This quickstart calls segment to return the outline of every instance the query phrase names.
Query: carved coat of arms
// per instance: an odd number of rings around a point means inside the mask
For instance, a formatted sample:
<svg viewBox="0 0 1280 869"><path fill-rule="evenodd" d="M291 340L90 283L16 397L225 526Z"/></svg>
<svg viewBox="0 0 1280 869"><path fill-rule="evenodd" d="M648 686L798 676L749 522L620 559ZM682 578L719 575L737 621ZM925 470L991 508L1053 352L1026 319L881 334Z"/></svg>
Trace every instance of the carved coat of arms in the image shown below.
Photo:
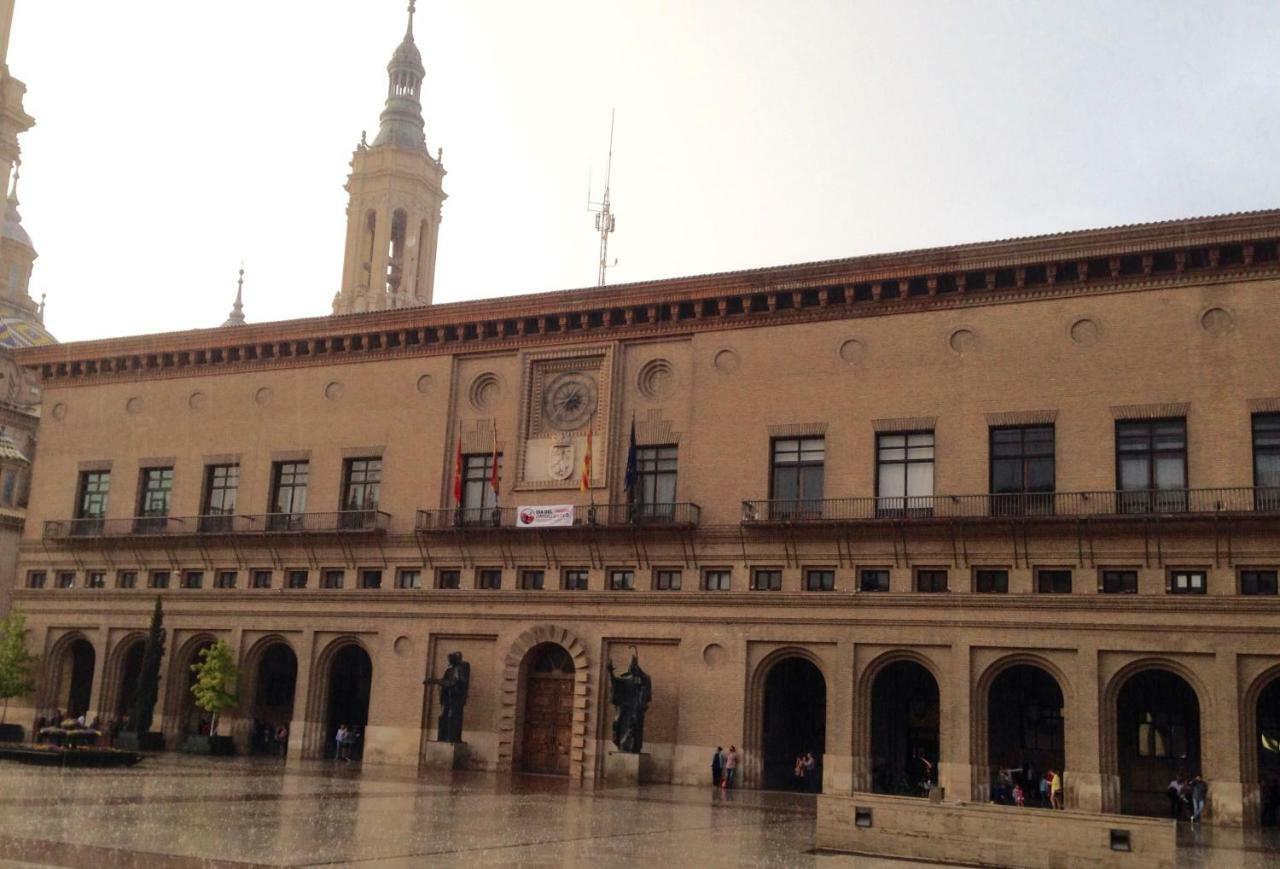
<svg viewBox="0 0 1280 869"><path fill-rule="evenodd" d="M575 448L571 437L557 436L551 446L548 458L548 472L554 480L565 480L572 476L575 468Z"/></svg>

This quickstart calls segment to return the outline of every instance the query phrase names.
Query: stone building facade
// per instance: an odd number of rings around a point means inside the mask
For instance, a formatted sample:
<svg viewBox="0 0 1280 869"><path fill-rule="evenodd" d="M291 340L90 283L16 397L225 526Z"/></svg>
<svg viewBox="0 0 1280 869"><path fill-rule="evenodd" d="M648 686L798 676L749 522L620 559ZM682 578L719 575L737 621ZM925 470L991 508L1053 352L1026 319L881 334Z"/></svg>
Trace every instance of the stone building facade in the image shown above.
<svg viewBox="0 0 1280 869"><path fill-rule="evenodd" d="M438 710L424 683L456 649L472 664L464 737L476 768L557 773L585 786L601 780L609 745L608 662L625 669L633 648L654 683L645 744L657 780L704 784L714 747L737 745L747 787L789 787L795 754L816 753L824 791L916 793L933 780L950 800L986 800L1001 768L1063 769L1067 806L1091 812L1162 812L1169 778L1200 772L1211 782L1214 823L1256 823L1260 780L1280 772L1280 596L1280 395L1274 361L1280 335L1280 210L1012 240L614 287L25 349L19 360L42 381L46 413L15 595L46 671L26 720L58 707L112 720L125 712L153 599L165 601L167 644L160 720L172 746L201 725L186 689L196 651L219 637L234 646L244 675L233 731L245 751L265 725L288 724L290 759L327 756L339 723L361 727L364 761L415 766L429 751Z"/></svg>

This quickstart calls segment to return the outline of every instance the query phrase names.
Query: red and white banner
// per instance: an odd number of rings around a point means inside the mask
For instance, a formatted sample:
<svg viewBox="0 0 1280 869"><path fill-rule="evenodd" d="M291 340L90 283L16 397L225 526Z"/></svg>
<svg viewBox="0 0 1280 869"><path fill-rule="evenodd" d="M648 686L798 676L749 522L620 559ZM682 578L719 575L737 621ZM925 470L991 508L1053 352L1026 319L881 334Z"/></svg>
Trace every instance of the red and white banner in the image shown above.
<svg viewBox="0 0 1280 869"><path fill-rule="evenodd" d="M574 522L575 509L573 505L551 505L553 506L517 507L517 527L524 528L557 527L573 526Z"/></svg>

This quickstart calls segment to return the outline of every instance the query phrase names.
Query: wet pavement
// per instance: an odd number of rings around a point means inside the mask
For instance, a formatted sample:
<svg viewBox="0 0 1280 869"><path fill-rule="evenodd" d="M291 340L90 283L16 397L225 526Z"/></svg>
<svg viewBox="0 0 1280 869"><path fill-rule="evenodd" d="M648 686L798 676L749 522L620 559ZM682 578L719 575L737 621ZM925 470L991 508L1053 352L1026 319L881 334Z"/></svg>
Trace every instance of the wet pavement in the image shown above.
<svg viewBox="0 0 1280 869"><path fill-rule="evenodd" d="M446 866L613 867L648 865L665 869L739 866L901 869L903 862L813 853L814 798L806 795L651 785L636 789L576 790L559 779L463 773L418 777L394 770L318 762L287 769L274 759L215 759L163 754L129 770L59 770L0 763L0 866L135 867L139 869L247 869L290 866L353 866L375 869ZM1259 867L1280 865L1280 836L1207 831L1187 834L1179 865Z"/></svg>

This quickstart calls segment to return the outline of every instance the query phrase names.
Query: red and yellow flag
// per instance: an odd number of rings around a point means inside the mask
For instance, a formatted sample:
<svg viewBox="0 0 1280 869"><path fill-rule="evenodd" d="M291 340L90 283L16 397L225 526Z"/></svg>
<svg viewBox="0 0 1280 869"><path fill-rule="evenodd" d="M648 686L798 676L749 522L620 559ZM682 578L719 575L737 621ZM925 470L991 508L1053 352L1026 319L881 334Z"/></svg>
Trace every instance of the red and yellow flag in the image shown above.
<svg viewBox="0 0 1280 869"><path fill-rule="evenodd" d="M496 500L500 495L500 481L499 466L500 458L498 450L498 441L495 425L493 443L490 484Z"/></svg>
<svg viewBox="0 0 1280 869"><path fill-rule="evenodd" d="M584 454L581 479L580 484L580 491L584 492L589 490L592 467L592 430L589 428L586 443L586 449Z"/></svg>
<svg viewBox="0 0 1280 869"><path fill-rule="evenodd" d="M461 442L461 428L459 427L456 452L453 485L453 491L455 503L460 507L463 499L463 467L464 461Z"/></svg>

